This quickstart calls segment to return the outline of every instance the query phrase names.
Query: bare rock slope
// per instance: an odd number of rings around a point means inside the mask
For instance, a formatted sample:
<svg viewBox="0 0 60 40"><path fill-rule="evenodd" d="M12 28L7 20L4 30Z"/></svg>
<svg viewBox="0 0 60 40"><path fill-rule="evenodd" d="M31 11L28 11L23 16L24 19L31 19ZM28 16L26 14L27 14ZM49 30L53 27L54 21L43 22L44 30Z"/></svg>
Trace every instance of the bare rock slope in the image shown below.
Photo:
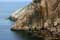
<svg viewBox="0 0 60 40"><path fill-rule="evenodd" d="M15 24L13 25L11 29L16 30L23 30L30 31L34 34L36 34L36 36L42 37L46 40L60 40L60 0L32 0L34 1L30 4L31 5L27 7L26 10L24 10L22 14L21 13L17 20Z"/></svg>

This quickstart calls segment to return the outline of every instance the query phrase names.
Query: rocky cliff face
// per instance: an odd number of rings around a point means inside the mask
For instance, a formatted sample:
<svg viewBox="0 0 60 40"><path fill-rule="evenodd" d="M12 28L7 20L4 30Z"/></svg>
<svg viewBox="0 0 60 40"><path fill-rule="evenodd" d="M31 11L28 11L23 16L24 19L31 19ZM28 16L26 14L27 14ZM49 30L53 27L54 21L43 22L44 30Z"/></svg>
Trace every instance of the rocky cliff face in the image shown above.
<svg viewBox="0 0 60 40"><path fill-rule="evenodd" d="M37 37L38 36L42 36L45 40L60 40L60 0L36 0L38 1L34 0L33 0L32 4L29 6L28 6L26 10L21 14L20 15L16 22L11 29L16 30L24 30L28 31L27 30L32 32L34 33L32 34L36 34L34 32L36 32Z"/></svg>

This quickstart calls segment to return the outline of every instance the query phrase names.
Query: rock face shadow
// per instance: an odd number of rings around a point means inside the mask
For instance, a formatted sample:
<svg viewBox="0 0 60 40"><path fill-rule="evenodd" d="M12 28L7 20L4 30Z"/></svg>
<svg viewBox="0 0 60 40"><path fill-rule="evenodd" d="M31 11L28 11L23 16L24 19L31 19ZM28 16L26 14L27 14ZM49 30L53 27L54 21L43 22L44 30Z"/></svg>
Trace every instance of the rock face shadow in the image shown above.
<svg viewBox="0 0 60 40"><path fill-rule="evenodd" d="M13 32L17 35L18 39L19 40L21 40L20 38L22 38L22 40L41 40L45 40L43 38L39 38L35 36L31 36L33 35L27 33L23 31L15 31Z"/></svg>

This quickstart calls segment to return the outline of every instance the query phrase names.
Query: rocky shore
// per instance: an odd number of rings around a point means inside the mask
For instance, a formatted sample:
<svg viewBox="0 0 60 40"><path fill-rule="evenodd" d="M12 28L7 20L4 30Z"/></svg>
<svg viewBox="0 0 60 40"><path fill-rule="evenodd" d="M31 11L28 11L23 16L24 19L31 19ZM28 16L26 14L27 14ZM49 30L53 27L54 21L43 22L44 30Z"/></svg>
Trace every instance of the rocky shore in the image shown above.
<svg viewBox="0 0 60 40"><path fill-rule="evenodd" d="M17 31L15 30L21 31L22 30L26 31L30 33L32 33L33 36L41 37L45 39L46 40L60 40L60 0L33 0L33 2L27 6L27 7L22 10L22 12L20 11L18 12L19 16L17 14L18 17L16 18L18 18L15 23L12 27L11 30ZM14 18L14 20L15 20L15 19Z"/></svg>

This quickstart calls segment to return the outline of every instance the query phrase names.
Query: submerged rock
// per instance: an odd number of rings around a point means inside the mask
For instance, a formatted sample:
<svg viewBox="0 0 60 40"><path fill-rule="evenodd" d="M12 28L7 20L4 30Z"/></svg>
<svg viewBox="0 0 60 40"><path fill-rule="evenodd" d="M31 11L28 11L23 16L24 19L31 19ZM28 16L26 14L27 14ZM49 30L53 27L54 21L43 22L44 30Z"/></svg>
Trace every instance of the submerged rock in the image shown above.
<svg viewBox="0 0 60 40"><path fill-rule="evenodd" d="M60 0L32 0L34 1L30 4L28 5L30 6L28 6L21 11L18 12L19 16L16 18L18 18L14 25L12 26L11 30L24 30L28 32L30 32L35 36L44 38L46 40L60 40Z"/></svg>

